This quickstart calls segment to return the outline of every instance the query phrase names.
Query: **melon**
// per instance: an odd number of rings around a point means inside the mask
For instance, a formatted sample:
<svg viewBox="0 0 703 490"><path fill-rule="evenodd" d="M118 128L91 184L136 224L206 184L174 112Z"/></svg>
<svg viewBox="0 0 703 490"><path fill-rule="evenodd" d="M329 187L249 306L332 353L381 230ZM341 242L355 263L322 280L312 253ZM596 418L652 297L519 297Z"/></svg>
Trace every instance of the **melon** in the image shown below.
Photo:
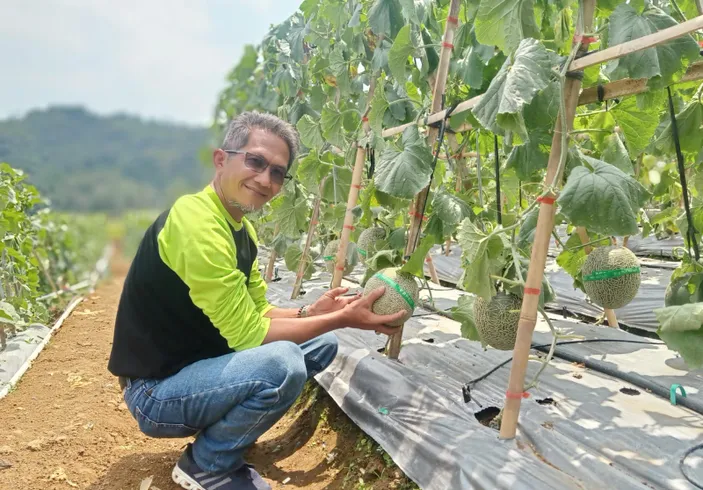
<svg viewBox="0 0 703 490"><path fill-rule="evenodd" d="M633 252L624 247L614 246L597 247L589 254L582 267L581 271L585 291L593 303L606 309L614 309L621 308L631 302L637 294L641 283L639 261Z"/></svg>
<svg viewBox="0 0 703 490"><path fill-rule="evenodd" d="M400 320L387 324L393 326L399 326L406 322L412 315L419 297L419 288L414 275L402 272L401 273L399 268L387 268L378 272L367 281L362 295L366 296L375 289L385 287L386 289L385 293L372 304L372 311L377 314L382 315L394 314L403 310L407 313Z"/></svg>
<svg viewBox="0 0 703 490"><path fill-rule="evenodd" d="M330 273L334 273L337 252L339 248L340 240L336 239L329 242L323 251L323 255L327 271ZM347 275L353 271L355 264L350 262L347 255L344 266L344 274ZM352 245L350 241L350 246Z"/></svg>
<svg viewBox="0 0 703 490"><path fill-rule="evenodd" d="M492 347L499 350L512 350L515 344L522 303L519 297L511 293L500 291L488 301L480 297L476 298L473 309L476 328L483 342Z"/></svg>
<svg viewBox="0 0 703 490"><path fill-rule="evenodd" d="M386 232L384 228L380 227L373 227L365 230L361 233L357 241L357 249L361 262L363 263L377 253L380 249L379 247L382 245L386 238Z"/></svg>
<svg viewBox="0 0 703 490"><path fill-rule="evenodd" d="M688 290L687 286L689 281L694 274L692 273L687 273L670 282L666 289L665 296L665 306L680 306L692 303L703 302L703 287L698 287L692 295Z"/></svg>

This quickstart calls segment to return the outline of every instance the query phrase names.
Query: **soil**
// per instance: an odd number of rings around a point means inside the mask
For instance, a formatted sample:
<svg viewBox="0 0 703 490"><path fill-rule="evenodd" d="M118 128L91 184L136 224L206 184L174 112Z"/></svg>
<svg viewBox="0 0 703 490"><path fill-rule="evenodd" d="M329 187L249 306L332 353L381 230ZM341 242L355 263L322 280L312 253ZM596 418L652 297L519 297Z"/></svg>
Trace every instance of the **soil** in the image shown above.
<svg viewBox="0 0 703 490"><path fill-rule="evenodd" d="M128 263L118 260L113 266L111 276L104 280L93 294L86 297L64 323L11 393L0 401L0 489L67 490L73 488L95 490L176 490L180 487L171 481L171 471L182 450L191 439L153 439L142 435L122 399L117 380L106 369L112 338L114 317ZM406 490L418 488L394 464L387 454L350 421L323 389L311 380L299 399L286 415L251 448L247 458L275 489L389 489Z"/></svg>

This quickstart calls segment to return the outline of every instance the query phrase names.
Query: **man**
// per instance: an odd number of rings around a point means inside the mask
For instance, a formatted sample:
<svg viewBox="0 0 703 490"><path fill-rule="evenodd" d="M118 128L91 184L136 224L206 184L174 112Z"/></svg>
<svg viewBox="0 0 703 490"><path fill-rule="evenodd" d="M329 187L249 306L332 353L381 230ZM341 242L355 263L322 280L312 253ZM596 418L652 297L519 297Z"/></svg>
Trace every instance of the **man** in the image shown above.
<svg viewBox="0 0 703 490"><path fill-rule="evenodd" d="M305 381L326 368L337 354L337 339L332 331L345 326L392 334L397 328L385 326L403 314L379 316L370 311L371 304L383 294L382 289L366 297L344 297L345 288L332 289L307 308L287 309L274 307L264 298L267 288L258 269L256 233L245 215L261 208L281 190L297 152L298 137L294 127L270 114L243 113L231 122L221 148L213 151L214 176L212 182L198 193L182 196L147 229L125 280L116 320L114 338L108 369L119 378L125 401L142 432L153 437L196 437L187 447L171 473L174 481L186 489L215 490L267 489L271 488L243 458L243 453L286 412L302 391Z"/></svg>

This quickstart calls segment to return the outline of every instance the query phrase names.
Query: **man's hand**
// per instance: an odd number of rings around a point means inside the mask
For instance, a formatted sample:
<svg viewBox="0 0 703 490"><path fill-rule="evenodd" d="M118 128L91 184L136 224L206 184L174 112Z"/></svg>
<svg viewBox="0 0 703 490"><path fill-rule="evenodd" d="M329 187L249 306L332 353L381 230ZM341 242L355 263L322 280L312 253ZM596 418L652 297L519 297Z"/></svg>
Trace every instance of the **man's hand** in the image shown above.
<svg viewBox="0 0 703 490"><path fill-rule="evenodd" d="M342 297L342 295L348 292L349 288L347 287L338 287L327 292L308 308L308 312L309 316L315 316L338 311L343 309L344 307L361 298L361 293L348 297Z"/></svg>
<svg viewBox="0 0 703 490"><path fill-rule="evenodd" d="M399 320L404 316L406 312L402 310L394 314L386 315L378 315L372 312L371 308L374 302L382 296L386 290L385 286L374 290L366 296L350 302L339 312L340 318L345 326L366 330L372 330L389 335L397 332L400 327L388 326L387 324Z"/></svg>

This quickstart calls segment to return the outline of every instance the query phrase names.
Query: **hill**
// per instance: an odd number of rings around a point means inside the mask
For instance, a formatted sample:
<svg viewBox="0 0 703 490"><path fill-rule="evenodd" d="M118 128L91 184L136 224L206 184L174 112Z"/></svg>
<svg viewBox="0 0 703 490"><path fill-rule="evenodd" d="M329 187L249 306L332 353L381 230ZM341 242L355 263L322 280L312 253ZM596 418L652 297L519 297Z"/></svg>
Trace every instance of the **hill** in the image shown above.
<svg viewBox="0 0 703 490"><path fill-rule="evenodd" d="M96 115L81 107L62 106L28 112L24 117L0 120L0 162L4 161L27 172L30 180L44 195L50 198L54 207L62 210L119 212L125 209L163 207L180 194L199 189L208 181L211 169L201 163L198 157L199 151L208 143L209 129L144 120L134 116L119 114L107 116Z"/></svg>

